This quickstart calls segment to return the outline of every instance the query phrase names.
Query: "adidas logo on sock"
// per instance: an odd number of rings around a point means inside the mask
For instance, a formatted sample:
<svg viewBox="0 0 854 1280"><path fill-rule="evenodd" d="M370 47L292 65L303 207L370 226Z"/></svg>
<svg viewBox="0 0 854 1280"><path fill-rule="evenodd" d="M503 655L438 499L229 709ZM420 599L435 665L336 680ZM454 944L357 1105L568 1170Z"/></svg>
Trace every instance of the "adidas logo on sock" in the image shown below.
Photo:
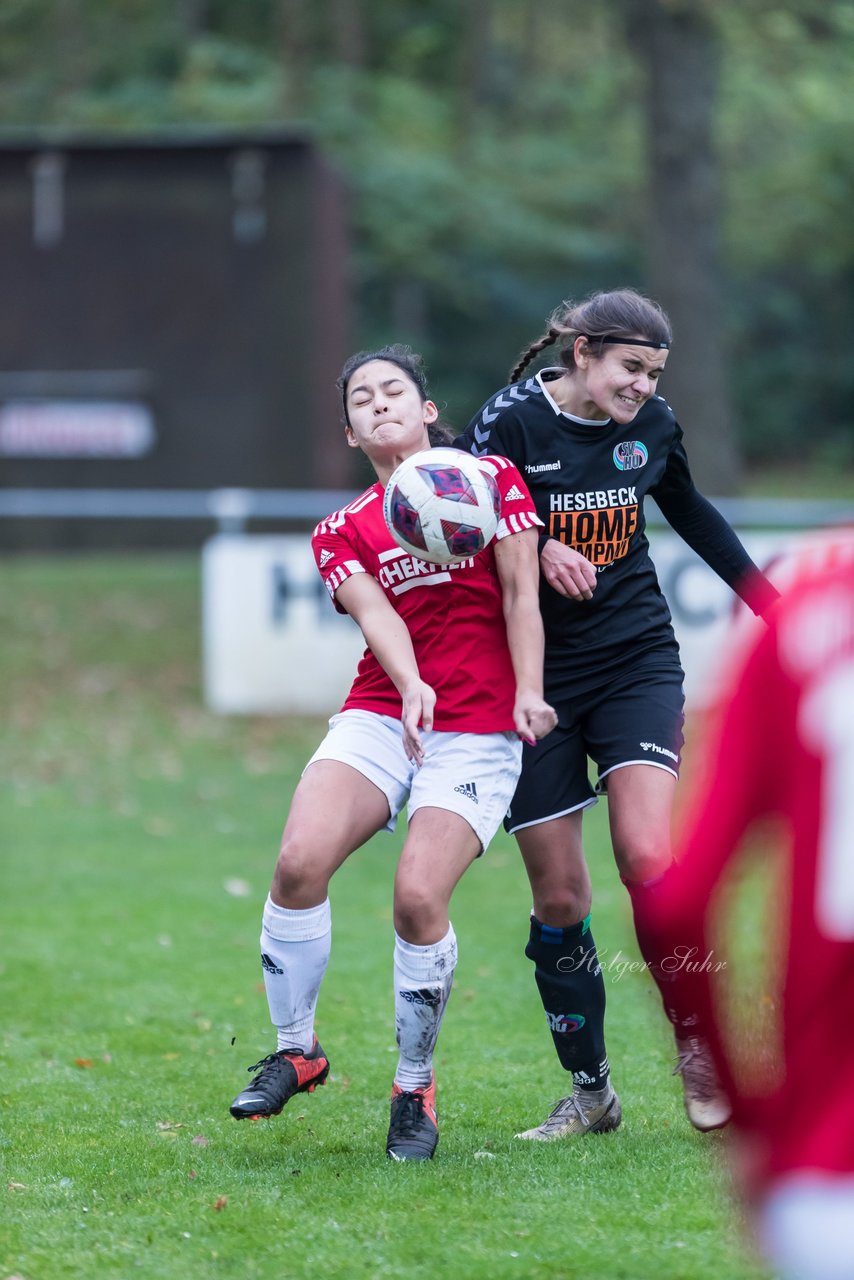
<svg viewBox="0 0 854 1280"><path fill-rule="evenodd" d="M525 495L520 491L519 487L514 484L510 489L505 496L507 501L514 501L524 500Z"/></svg>
<svg viewBox="0 0 854 1280"><path fill-rule="evenodd" d="M477 804L479 803L477 794L476 785L473 783L468 783L464 784L461 784L455 787L454 790L472 800Z"/></svg>
<svg viewBox="0 0 854 1280"><path fill-rule="evenodd" d="M277 966L272 958L268 954L261 952L261 958L262 968L269 973L279 975L283 974L284 970Z"/></svg>

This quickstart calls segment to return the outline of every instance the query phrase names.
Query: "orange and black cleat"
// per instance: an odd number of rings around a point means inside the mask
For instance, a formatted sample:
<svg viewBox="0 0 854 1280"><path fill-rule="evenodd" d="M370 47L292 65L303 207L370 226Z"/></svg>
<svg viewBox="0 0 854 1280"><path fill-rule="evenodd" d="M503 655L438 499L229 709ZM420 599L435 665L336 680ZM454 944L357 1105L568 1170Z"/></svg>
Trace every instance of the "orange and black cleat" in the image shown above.
<svg viewBox="0 0 854 1280"><path fill-rule="evenodd" d="M435 1076L428 1085L412 1091L404 1091L394 1082L392 1091L390 1123L386 1148L388 1157L396 1161L426 1160L433 1157L438 1141L438 1128L435 1097L436 1091Z"/></svg>
<svg viewBox="0 0 854 1280"><path fill-rule="evenodd" d="M310 1052L306 1053L300 1050L279 1050L249 1067L248 1071L258 1072L247 1087L235 1098L230 1108L231 1115L238 1119L255 1119L279 1114L287 1102L297 1093L314 1091L317 1086L324 1084L329 1073L329 1063L315 1036Z"/></svg>

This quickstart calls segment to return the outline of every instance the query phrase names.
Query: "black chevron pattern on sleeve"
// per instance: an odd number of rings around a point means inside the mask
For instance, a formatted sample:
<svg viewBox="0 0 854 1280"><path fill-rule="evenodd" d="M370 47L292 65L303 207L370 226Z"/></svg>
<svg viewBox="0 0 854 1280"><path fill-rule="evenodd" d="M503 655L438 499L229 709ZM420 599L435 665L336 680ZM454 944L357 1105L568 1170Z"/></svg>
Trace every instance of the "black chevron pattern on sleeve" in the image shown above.
<svg viewBox="0 0 854 1280"><path fill-rule="evenodd" d="M471 431L470 451L477 456L483 456L491 452L502 452L494 446L490 447L489 443L493 425L501 416L502 412L530 399L531 395L542 395L542 390L535 378L530 378L521 386L513 383L503 388L485 404L470 425Z"/></svg>

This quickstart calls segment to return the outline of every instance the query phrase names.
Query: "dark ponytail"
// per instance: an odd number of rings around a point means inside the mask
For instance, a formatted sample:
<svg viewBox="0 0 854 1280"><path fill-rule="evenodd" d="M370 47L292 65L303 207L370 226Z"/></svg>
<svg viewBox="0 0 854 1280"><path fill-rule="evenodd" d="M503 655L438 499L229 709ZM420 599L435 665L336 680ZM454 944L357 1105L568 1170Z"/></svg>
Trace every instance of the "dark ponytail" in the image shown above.
<svg viewBox="0 0 854 1280"><path fill-rule="evenodd" d="M519 361L509 375L509 382L513 383L517 382L522 373L534 357L556 341L560 335L560 330L554 327L550 327L548 332L530 346L520 357Z"/></svg>

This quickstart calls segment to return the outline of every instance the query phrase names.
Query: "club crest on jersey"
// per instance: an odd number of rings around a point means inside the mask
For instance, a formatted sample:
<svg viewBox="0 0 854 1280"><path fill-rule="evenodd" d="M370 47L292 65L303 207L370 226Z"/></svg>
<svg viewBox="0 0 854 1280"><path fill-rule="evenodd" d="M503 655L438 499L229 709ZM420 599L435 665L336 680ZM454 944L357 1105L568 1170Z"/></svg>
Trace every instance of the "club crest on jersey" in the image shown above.
<svg viewBox="0 0 854 1280"><path fill-rule="evenodd" d="M643 467L648 461L648 451L645 445L640 441L625 441L618 444L614 449L612 457L616 468L621 471L634 470Z"/></svg>

